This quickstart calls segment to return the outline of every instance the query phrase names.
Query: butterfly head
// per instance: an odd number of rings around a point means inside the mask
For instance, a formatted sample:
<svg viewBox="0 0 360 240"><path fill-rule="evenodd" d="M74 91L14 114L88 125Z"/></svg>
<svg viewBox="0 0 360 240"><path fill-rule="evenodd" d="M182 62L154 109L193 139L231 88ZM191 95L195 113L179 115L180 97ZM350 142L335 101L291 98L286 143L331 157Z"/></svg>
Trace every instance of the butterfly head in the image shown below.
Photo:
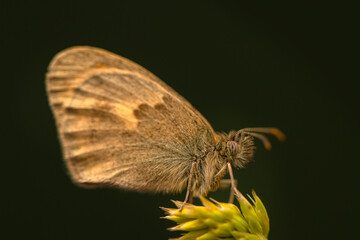
<svg viewBox="0 0 360 240"><path fill-rule="evenodd" d="M228 155L233 166L239 168L243 168L249 162L253 159L255 150L254 139L252 136L246 135L241 135L237 134L234 132L230 132L228 136L226 144L227 148Z"/></svg>

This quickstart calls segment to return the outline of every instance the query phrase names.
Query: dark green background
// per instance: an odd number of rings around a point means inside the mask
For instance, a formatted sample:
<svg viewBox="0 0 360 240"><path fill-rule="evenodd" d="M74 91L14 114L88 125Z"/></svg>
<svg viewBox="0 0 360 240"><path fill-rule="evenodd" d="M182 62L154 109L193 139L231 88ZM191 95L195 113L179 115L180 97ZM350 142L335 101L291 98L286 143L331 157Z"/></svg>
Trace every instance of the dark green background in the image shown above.
<svg viewBox="0 0 360 240"><path fill-rule="evenodd" d="M287 134L287 140L283 145L274 140L273 150L268 152L259 144L255 162L236 173L240 190L245 194L255 189L267 207L271 222L270 239L352 239L358 235L359 203L356 198L359 186L357 163L359 159L358 74L358 57L354 50L358 42L355 37L358 27L355 8L343 2L334 4L324 1L227 1L120 1L60 1L56 3L33 1L0 1L2 73L1 81L2 111L1 138L6 141L2 146L1 185L1 239L14 239L167 239L170 235L166 228L174 224L159 218L164 215L159 206L172 206L170 199L183 199L184 194L175 196L143 194L111 189L90 190L79 188L72 184L64 167L54 122L46 97L44 79L48 63L59 50L76 45L89 45L104 48L133 60L157 75L191 102L209 121L218 132L255 126L277 126ZM226 201L228 190L210 195L221 201Z"/></svg>

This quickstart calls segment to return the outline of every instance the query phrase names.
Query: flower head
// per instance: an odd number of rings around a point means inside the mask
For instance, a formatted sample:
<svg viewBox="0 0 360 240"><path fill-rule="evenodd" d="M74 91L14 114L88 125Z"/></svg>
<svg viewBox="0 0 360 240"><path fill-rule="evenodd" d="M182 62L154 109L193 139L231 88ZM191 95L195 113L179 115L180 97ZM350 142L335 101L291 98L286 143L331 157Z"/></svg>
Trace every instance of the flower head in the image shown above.
<svg viewBox="0 0 360 240"><path fill-rule="evenodd" d="M233 204L227 203L221 203L214 200L210 201L203 197L200 198L203 206L197 206L190 204L186 204L182 210L179 210L183 203L179 201L173 201L177 207L176 209L168 208L163 208L167 215L164 218L174 221L179 224L169 229L172 231L180 230L185 232L178 240L186 240L190 239L201 240L217 240L224 239L231 240L235 239L248 240L266 240L269 232L269 219L265 208L260 199L253 190L252 194L253 198L250 197L252 204L237 190L236 194L240 207L240 209Z"/></svg>

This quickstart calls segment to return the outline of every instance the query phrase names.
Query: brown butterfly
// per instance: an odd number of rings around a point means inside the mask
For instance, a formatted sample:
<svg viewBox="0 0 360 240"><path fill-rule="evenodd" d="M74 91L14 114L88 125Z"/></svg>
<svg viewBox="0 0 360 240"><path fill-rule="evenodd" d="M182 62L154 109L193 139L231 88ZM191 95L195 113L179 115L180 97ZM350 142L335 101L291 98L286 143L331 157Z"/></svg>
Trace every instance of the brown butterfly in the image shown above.
<svg viewBox="0 0 360 240"><path fill-rule="evenodd" d="M216 190L219 186L220 181L227 172L230 174L232 186L235 190L235 182L232 171L232 166L242 168L254 157L254 137L262 140L268 150L271 146L264 133L273 134L281 140L285 137L277 128L247 128L237 131L232 131L228 134L216 133L204 117L185 99L146 69L127 59L104 50L92 47L72 47L57 54L49 65L46 81L49 99L55 118L67 167L74 182L82 186L110 186L144 192L161 192L170 193L179 192L187 187L186 202L192 194L196 196L206 195L210 190Z"/></svg>

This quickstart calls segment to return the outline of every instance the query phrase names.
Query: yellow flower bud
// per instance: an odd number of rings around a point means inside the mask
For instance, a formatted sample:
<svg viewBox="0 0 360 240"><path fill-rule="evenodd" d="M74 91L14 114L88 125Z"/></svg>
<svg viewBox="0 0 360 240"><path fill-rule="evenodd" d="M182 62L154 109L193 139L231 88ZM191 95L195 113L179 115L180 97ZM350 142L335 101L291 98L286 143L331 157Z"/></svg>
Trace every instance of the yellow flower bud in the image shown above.
<svg viewBox="0 0 360 240"><path fill-rule="evenodd" d="M236 194L240 207L240 209L233 204L225 203L221 203L214 200L210 201L203 197L199 198L204 206L197 206L190 204L186 204L183 209L179 211L183 203L175 200L174 202L178 209L162 208L167 214L164 218L171 220L177 223L177 226L170 228L170 230L178 230L187 232L177 240L185 240L189 239L202 240L233 240L237 239L246 240L266 240L269 232L269 219L265 208L259 197L252 191L253 199L251 199L251 204L239 191Z"/></svg>

